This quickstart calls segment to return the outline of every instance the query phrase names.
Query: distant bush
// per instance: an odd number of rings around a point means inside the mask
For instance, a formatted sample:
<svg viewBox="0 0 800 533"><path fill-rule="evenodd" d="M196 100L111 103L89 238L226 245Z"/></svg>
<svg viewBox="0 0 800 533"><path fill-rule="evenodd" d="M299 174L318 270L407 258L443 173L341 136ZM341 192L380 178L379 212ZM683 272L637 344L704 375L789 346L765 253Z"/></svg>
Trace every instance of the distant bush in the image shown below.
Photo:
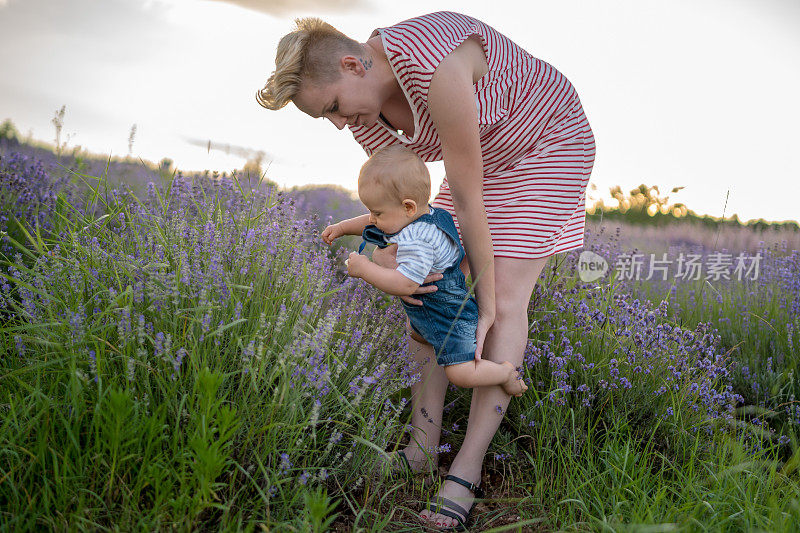
<svg viewBox="0 0 800 533"><path fill-rule="evenodd" d="M594 221L603 219L617 221L622 221L633 224L653 225L657 226L679 222L690 222L708 227L717 228L721 226L736 227L744 225L752 229L762 231L766 229L783 229L800 232L800 225L794 221L778 222L768 222L763 219L742 223L736 214L726 218L719 218L706 215L699 215L680 202L670 202L670 195L661 195L659 187L641 184L626 194L619 185L610 188L611 199L608 206L605 200L599 199L592 205L587 205L587 218ZM669 193L673 194L678 192L684 187L675 187Z"/></svg>
<svg viewBox="0 0 800 533"><path fill-rule="evenodd" d="M341 187L333 185L323 185L321 186L313 186L295 187L287 191L287 195L295 200L298 213L301 217L311 218L316 217L321 225L325 225L330 221L337 221L365 214L366 209L359 200L355 198L353 192Z"/></svg>
<svg viewBox="0 0 800 533"><path fill-rule="evenodd" d="M0 139L5 140L15 141L19 141L20 137L18 132L12 121L7 119L0 126Z"/></svg>

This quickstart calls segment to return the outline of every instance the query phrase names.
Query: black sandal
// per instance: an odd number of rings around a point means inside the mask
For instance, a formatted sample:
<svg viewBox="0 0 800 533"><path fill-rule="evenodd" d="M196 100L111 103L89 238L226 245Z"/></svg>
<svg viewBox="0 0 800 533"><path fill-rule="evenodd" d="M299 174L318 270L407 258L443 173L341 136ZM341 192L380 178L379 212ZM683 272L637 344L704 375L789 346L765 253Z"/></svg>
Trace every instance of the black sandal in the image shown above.
<svg viewBox="0 0 800 533"><path fill-rule="evenodd" d="M444 479L453 481L467 488L474 494L475 498L468 510L449 499L442 497L437 497L436 502L432 504L430 502L426 505L426 509L438 514L441 514L455 519L458 523L448 528L439 528L440 531L467 531L466 525L469 520L471 511L475 504L475 499L484 498L484 491L479 486L457 477L449 474Z"/></svg>
<svg viewBox="0 0 800 533"><path fill-rule="evenodd" d="M422 474L429 471L430 468L417 471L413 469L404 450L397 450L396 454L397 454L401 460L392 462L391 467L388 474L391 479L409 479L418 474ZM426 481L426 486L432 483L432 478L430 481Z"/></svg>
<svg viewBox="0 0 800 533"><path fill-rule="evenodd" d="M415 472L413 470L403 449L396 452L401 459L401 463L400 468L392 469L391 474L392 478L402 477L407 478L414 475Z"/></svg>

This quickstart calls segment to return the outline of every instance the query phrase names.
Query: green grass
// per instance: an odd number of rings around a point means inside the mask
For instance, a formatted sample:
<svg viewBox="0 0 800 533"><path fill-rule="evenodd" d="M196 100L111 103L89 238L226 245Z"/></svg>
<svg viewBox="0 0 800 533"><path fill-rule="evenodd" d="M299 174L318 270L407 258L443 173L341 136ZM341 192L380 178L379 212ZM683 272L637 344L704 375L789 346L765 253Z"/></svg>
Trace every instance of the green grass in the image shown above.
<svg viewBox="0 0 800 533"><path fill-rule="evenodd" d="M247 210L227 209L225 188L209 188L178 218L169 214L183 204L165 195L137 214L138 199L124 196L99 207L97 218L62 221L63 235L31 235L28 259L3 272L15 306L0 327L0 529L8 531L50 530L418 531L418 509L435 491L418 478L398 483L382 476L377 462L402 439L411 369L402 354L402 311L388 299L355 283L345 283L309 227L296 224L273 198L254 198ZM635 315L618 285L580 286L566 276L555 279L546 275L531 307L531 350L548 348L559 358L579 350L591 369L572 358L559 379L544 356L527 368L532 387L523 398L513 401L487 456L483 481L490 497L475 510L475 531L792 531L800 521L797 436L784 446L744 416L716 423L703 417L693 385L704 373L690 367L662 393L672 355L699 358L699 352L671 340L656 350L635 334L657 324L679 326L678 318L669 314L631 325L630 335L611 322L581 323L580 302L611 316ZM454 449L464 440L470 392L450 390L443 427L453 430L444 438ZM734 314L735 296L724 296L716 315L698 315L697 322ZM761 330L747 341L754 350L777 340ZM603 387L617 376L630 379L632 387ZM728 329L722 335L733 341L752 330ZM635 370L646 355L654 371L645 375ZM688 295L675 297L688 310ZM708 385L722 390L723 382L711 380Z"/></svg>

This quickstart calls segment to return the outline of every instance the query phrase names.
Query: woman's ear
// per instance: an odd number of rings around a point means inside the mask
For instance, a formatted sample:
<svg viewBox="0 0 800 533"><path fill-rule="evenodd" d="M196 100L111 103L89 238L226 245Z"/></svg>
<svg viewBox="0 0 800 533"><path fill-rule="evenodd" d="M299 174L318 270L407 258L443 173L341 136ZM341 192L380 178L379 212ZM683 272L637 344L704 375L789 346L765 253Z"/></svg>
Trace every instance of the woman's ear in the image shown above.
<svg viewBox="0 0 800 533"><path fill-rule="evenodd" d="M417 204L414 200L410 199L403 199L403 205L406 215L410 217L417 215Z"/></svg>
<svg viewBox="0 0 800 533"><path fill-rule="evenodd" d="M357 57L351 55L341 56L340 64L344 72L352 72L359 75L363 74L364 70L363 66Z"/></svg>

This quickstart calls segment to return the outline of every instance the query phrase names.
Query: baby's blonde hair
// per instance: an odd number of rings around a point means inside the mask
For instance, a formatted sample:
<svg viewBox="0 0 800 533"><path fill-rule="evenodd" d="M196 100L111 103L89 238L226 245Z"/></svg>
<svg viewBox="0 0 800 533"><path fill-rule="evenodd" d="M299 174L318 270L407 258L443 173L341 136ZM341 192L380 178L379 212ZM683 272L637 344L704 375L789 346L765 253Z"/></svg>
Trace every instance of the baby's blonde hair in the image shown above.
<svg viewBox="0 0 800 533"><path fill-rule="evenodd" d="M296 28L280 40L277 49L275 70L270 76L265 86L256 93L256 99L260 105L268 109L277 110L283 107L297 95L301 82L305 79L313 83L328 83L334 81L340 77L337 59L344 54L362 55L363 51L360 44L342 33L329 24L318 18L308 17L295 20Z"/></svg>
<svg viewBox="0 0 800 533"><path fill-rule="evenodd" d="M391 145L380 149L373 154L362 167L359 175L358 186L360 191L363 187L376 186L381 187L387 196L400 203L405 199L415 200L419 209L423 208L429 202L431 191L431 185L429 172L425 164L417 154L407 147L400 145Z"/></svg>

